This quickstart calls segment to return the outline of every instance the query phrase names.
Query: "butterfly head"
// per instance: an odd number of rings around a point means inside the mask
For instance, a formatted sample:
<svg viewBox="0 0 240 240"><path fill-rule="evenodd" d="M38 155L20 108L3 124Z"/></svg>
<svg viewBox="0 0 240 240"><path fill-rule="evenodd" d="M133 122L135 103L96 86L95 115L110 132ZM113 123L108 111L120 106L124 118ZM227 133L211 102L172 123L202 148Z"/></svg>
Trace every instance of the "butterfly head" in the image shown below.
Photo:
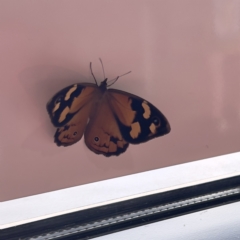
<svg viewBox="0 0 240 240"><path fill-rule="evenodd" d="M115 78L109 81L108 82L108 78L105 77L105 73L103 65L101 58L98 59L100 60L102 67L104 79L101 83L102 84L98 85L97 81L93 73L92 67L92 63L90 61L90 70L96 84L103 92L107 90L106 89L112 85L121 77L125 75L130 73L131 71L128 72L119 76L118 76Z"/></svg>
<svg viewBox="0 0 240 240"><path fill-rule="evenodd" d="M106 78L105 80L101 82L99 87L103 92L107 90L108 84L107 83L108 79Z"/></svg>

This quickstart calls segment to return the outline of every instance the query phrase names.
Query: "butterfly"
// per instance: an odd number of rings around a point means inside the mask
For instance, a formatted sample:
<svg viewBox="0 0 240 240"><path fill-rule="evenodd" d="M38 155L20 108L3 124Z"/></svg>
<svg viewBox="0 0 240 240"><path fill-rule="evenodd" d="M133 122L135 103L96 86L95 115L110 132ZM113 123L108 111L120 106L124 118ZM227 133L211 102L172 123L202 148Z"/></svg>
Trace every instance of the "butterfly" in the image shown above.
<svg viewBox="0 0 240 240"><path fill-rule="evenodd" d="M98 85L97 81L93 73L91 62L89 68L96 84L90 83L76 83L61 90L53 96L47 104L47 111L50 117L52 123L57 129L54 138L54 142L59 146L69 146L79 141L84 134L85 145L92 151L97 154L102 154L107 157L122 154L128 148L129 144L139 144L164 135L170 133L170 125L166 117L153 105L142 98L127 92L114 89L107 89L113 84L122 76L128 73L122 75L110 81L106 78L102 62L100 58L104 77L104 80Z"/></svg>

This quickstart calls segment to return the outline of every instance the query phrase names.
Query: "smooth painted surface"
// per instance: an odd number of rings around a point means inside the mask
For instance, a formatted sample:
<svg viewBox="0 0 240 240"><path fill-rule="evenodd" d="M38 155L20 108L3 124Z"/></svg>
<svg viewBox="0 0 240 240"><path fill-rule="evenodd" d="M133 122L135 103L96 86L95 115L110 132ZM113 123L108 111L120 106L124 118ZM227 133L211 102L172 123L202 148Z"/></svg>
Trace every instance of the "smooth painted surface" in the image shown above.
<svg viewBox="0 0 240 240"><path fill-rule="evenodd" d="M167 240L207 240L236 240L240 238L240 202L235 203L202 211L182 216L159 222L154 223L140 227L134 228L124 231L100 237L94 238L96 240L120 240L124 239L139 240L149 240L147 239L156 240L162 239Z"/></svg>
<svg viewBox="0 0 240 240"><path fill-rule="evenodd" d="M177 0L105 0L97 1L91 0L73 1L61 0L46 1L15 0L11 1L0 1L0 57L1 87L0 104L0 201L12 199L127 175L234 152L240 151L240 96L239 92L240 82L240 40L239 13L240 1L234 0L211 0L207 1ZM121 156L108 158L96 155L87 149L82 141L70 147L57 147L53 142L54 128L51 124L45 108L48 100L59 90L75 82L93 82L89 69L89 61L93 62L94 73L99 81L103 79L98 57L103 59L107 77L111 79L130 70L132 73L120 79L113 87L138 95L148 100L161 110L169 120L172 130L170 134L140 145L133 145Z"/></svg>

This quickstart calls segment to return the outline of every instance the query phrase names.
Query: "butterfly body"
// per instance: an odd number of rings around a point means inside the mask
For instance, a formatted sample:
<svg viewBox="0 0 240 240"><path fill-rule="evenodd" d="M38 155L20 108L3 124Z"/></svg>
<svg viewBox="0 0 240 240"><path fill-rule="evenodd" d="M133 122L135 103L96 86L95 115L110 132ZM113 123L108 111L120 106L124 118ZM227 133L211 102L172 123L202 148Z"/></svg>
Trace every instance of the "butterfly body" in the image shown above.
<svg viewBox="0 0 240 240"><path fill-rule="evenodd" d="M130 143L133 144L138 144L166 134L170 132L170 126L165 116L155 107L150 103L139 97L126 92L114 89L108 89L107 78L100 85L89 83L74 84L63 89L53 96L47 105L47 110L53 125L57 128L54 138L55 143L59 146L68 146L73 144L80 140L84 134L86 146L94 152L98 154L102 154L106 156L118 155L126 151Z"/></svg>

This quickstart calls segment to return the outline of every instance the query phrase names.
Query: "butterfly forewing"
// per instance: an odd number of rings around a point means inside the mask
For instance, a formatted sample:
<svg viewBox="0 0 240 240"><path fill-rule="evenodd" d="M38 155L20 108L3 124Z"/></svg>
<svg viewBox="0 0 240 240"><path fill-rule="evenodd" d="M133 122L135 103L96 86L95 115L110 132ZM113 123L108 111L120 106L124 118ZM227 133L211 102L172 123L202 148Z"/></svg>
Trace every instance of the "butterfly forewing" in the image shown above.
<svg viewBox="0 0 240 240"><path fill-rule="evenodd" d="M94 101L96 94L99 90L97 86L94 84L84 83L82 84L75 84L67 87L63 89L56 94L54 96L48 103L47 106L47 110L51 119L52 122L55 127L61 127L65 125L72 119L74 115L82 109L90 101Z"/></svg>
<svg viewBox="0 0 240 240"><path fill-rule="evenodd" d="M170 126L165 116L154 106L152 104L141 98L132 94L122 91L114 89L108 89L108 97L112 111L113 111L119 127L121 133L123 137L127 142L135 144L145 142L153 138L161 136L170 133Z"/></svg>

